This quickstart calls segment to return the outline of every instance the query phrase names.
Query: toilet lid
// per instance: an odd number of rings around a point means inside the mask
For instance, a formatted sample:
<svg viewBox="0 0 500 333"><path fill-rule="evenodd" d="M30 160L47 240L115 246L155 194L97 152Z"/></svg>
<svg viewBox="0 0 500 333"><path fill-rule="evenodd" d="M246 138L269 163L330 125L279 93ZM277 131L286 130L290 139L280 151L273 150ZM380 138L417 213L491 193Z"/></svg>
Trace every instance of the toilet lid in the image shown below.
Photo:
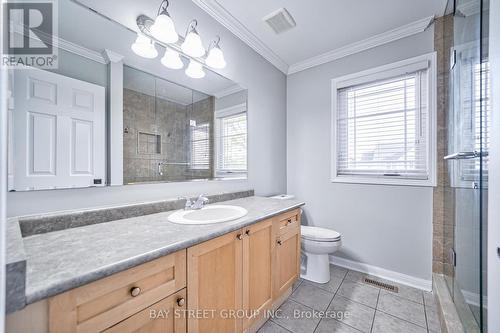
<svg viewBox="0 0 500 333"><path fill-rule="evenodd" d="M324 228L309 226L301 226L301 234L302 238L310 240L323 241L338 241L341 237L340 233L333 230Z"/></svg>

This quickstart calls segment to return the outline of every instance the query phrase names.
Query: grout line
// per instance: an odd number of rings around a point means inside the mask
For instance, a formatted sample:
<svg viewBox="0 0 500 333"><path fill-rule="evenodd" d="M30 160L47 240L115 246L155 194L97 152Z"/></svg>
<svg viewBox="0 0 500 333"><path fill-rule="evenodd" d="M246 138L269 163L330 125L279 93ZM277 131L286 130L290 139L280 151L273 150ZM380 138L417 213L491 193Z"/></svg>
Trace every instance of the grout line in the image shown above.
<svg viewBox="0 0 500 333"><path fill-rule="evenodd" d="M411 322L405 319L399 317L393 314L383 311L379 309L375 310L378 311L395 318L406 322L418 327L422 328L427 329L427 328L413 322Z"/></svg>
<svg viewBox="0 0 500 333"><path fill-rule="evenodd" d="M344 281L346 276L347 276L348 270L346 270L346 274L344 274L344 276L341 280L339 284L339 285L336 290L333 294L333 296L328 305L326 311L327 309L327 312L330 307L333 300L337 294L341 286ZM318 323L315 328L313 332L314 333L318 328L320 324L323 320L323 317ZM331 267L330 268L331 270Z"/></svg>
<svg viewBox="0 0 500 333"><path fill-rule="evenodd" d="M380 298L381 290L379 290L379 292L377 296L377 301L376 303L374 315L372 321L370 332L374 331L373 330L374 323L377 310L378 306L379 298Z"/></svg>
<svg viewBox="0 0 500 333"><path fill-rule="evenodd" d="M271 319L267 320L270 321L276 325L282 328L288 332L293 333L293 332L279 324L279 323L276 322ZM260 328L258 329L260 330L265 324Z"/></svg>

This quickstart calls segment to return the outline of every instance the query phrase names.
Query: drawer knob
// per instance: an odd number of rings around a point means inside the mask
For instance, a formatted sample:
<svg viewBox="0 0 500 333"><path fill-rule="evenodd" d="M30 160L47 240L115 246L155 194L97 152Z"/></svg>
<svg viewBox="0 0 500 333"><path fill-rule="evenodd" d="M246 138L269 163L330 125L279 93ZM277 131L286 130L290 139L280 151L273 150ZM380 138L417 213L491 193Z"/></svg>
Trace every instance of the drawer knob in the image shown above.
<svg viewBox="0 0 500 333"><path fill-rule="evenodd" d="M178 298L177 301L178 306L182 307L182 305L183 307L185 303L185 299L181 297L182 298Z"/></svg>
<svg viewBox="0 0 500 333"><path fill-rule="evenodd" d="M237 234L237 236L236 236L238 240L242 240L243 238L242 234Z"/></svg>
<svg viewBox="0 0 500 333"><path fill-rule="evenodd" d="M245 232L248 237L250 234L250 230L248 230L250 229L246 230L246 232Z"/></svg>
<svg viewBox="0 0 500 333"><path fill-rule="evenodd" d="M292 223L292 219L288 219L287 224L291 224Z"/></svg>
<svg viewBox="0 0 500 333"><path fill-rule="evenodd" d="M138 287L134 287L132 288L131 288L130 292L132 297L136 297L137 296L141 293L141 289Z"/></svg>
<svg viewBox="0 0 500 333"><path fill-rule="evenodd" d="M281 246L282 245L282 241L281 240L277 240L277 244Z"/></svg>

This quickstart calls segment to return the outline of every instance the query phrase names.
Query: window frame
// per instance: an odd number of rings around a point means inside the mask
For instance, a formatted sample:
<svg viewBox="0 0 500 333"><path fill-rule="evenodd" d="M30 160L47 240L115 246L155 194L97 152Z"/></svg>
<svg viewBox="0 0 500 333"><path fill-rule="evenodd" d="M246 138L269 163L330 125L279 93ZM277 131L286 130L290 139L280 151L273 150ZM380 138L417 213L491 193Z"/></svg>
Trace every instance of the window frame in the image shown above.
<svg viewBox="0 0 500 333"><path fill-rule="evenodd" d="M239 178L246 177L248 173L248 122L247 103L242 103L233 106L215 111L214 120L215 125L214 128L215 133L214 158L214 168L216 177L225 178ZM247 156L247 165L245 170L239 170L219 169L219 158L221 149L221 119L223 118L235 116L240 114L245 114L247 118L246 132L247 146L246 152Z"/></svg>
<svg viewBox="0 0 500 333"><path fill-rule="evenodd" d="M436 167L437 145L436 125L437 121L436 102L437 85L436 62L436 52L430 53L381 66L335 78L331 80L331 136L330 140L331 148L331 182L336 183L350 183L384 185L421 186L431 187L436 185ZM428 165L428 179L421 180L417 179L399 178L392 176L338 175L338 164L337 129L338 103L338 90L346 87L386 79L409 72L422 65L423 62L427 62L428 76L428 106L429 120L427 153Z"/></svg>

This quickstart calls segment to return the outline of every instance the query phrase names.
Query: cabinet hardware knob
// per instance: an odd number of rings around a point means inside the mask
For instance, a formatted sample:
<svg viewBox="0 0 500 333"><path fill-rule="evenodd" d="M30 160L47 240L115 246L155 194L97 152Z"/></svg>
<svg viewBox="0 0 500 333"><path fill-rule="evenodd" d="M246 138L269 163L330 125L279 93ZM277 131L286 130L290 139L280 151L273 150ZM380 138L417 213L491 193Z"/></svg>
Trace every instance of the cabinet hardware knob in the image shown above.
<svg viewBox="0 0 500 333"><path fill-rule="evenodd" d="M242 240L243 238L242 234L237 234L237 236L236 236L238 240Z"/></svg>
<svg viewBox="0 0 500 333"><path fill-rule="evenodd" d="M182 298L178 298L177 301L178 306L182 307L182 305L183 307L185 303L185 299L181 297Z"/></svg>
<svg viewBox="0 0 500 333"><path fill-rule="evenodd" d="M138 287L133 287L132 289L131 287L130 293L132 297L136 297L137 296L141 293L141 289Z"/></svg>
<svg viewBox="0 0 500 333"><path fill-rule="evenodd" d="M282 245L282 241L281 240L277 240L277 244L281 246Z"/></svg>
<svg viewBox="0 0 500 333"><path fill-rule="evenodd" d="M292 223L292 219L288 219L287 224L291 224Z"/></svg>
<svg viewBox="0 0 500 333"><path fill-rule="evenodd" d="M246 232L245 232L247 236L250 235L250 230L248 230L250 229L246 230Z"/></svg>

